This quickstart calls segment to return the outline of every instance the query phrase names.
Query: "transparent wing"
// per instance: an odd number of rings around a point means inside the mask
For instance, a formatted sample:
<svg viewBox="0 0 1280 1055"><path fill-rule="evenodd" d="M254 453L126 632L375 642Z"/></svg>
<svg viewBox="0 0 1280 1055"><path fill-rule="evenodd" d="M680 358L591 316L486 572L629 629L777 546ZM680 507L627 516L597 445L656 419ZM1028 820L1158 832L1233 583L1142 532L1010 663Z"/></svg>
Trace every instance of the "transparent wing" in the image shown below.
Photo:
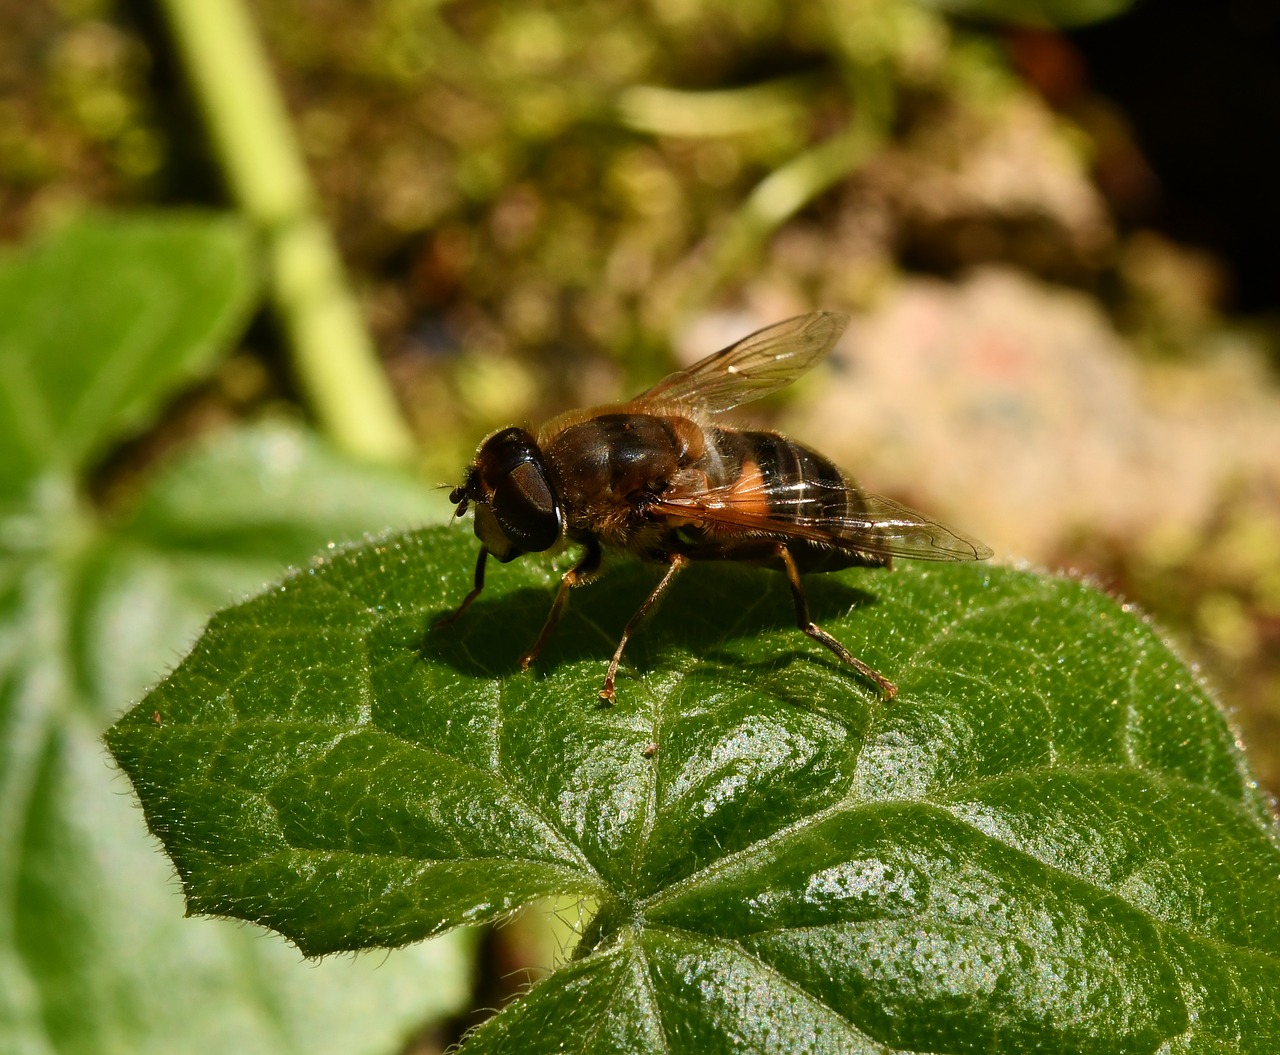
<svg viewBox="0 0 1280 1055"><path fill-rule="evenodd" d="M634 402L650 404L668 402L692 404L709 413L719 413L769 394L786 386L811 368L833 348L849 321L847 314L833 312L817 312L784 321L763 329L681 371L671 374L640 395Z"/></svg>
<svg viewBox="0 0 1280 1055"><path fill-rule="evenodd" d="M682 519L701 527L728 529L782 538L800 539L852 551L930 561L968 561L988 559L993 551L980 542L903 505L848 484L842 485L812 481L770 486L763 483L743 486L741 480L731 485L661 498L647 509Z"/></svg>

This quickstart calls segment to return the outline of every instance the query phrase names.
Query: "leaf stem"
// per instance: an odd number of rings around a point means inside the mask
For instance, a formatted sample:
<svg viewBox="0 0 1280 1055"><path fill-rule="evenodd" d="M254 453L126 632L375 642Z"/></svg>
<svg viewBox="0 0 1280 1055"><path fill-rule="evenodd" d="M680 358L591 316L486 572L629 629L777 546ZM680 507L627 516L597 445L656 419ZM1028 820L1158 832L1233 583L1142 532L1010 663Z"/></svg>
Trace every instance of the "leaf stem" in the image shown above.
<svg viewBox="0 0 1280 1055"><path fill-rule="evenodd" d="M584 958L609 941L625 926L634 921L634 907L628 908L615 898L607 897L601 899L595 914L587 923L578 941L572 949L571 958L576 961Z"/></svg>
<svg viewBox="0 0 1280 1055"><path fill-rule="evenodd" d="M273 304L282 322L299 382L324 431L350 453L380 461L406 460L413 451L413 440L379 361L346 278L333 237L316 210L314 191L258 34L242 0L160 0L232 195L264 236Z"/></svg>

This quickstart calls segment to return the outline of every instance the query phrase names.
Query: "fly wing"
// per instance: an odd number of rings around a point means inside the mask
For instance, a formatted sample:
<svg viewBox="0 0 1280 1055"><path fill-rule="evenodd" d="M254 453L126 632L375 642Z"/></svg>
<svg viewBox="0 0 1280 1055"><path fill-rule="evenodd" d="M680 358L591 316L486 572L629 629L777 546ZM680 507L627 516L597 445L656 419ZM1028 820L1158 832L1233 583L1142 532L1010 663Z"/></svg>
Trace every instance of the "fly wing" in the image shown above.
<svg viewBox="0 0 1280 1055"><path fill-rule="evenodd" d="M931 561L965 561L989 559L993 551L982 543L905 506L846 483L840 484L809 480L788 484L732 484L685 494L663 496L647 508L651 511L675 517L714 531L718 528L783 539L799 539L850 551Z"/></svg>
<svg viewBox="0 0 1280 1055"><path fill-rule="evenodd" d="M673 402L693 405L713 415L780 390L810 369L834 347L849 321L847 314L823 311L796 317L762 329L685 369L669 375L639 396L634 402L648 404Z"/></svg>

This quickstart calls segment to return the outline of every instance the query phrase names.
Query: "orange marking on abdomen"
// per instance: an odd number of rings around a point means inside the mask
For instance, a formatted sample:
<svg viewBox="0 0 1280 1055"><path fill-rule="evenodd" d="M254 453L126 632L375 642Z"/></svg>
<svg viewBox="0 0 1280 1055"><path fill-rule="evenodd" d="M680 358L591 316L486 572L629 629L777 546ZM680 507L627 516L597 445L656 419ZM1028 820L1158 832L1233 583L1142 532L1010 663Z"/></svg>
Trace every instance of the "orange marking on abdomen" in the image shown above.
<svg viewBox="0 0 1280 1055"><path fill-rule="evenodd" d="M728 500L734 509L761 516L769 516L770 507L765 480L757 462L749 458L743 458L741 470L728 492Z"/></svg>

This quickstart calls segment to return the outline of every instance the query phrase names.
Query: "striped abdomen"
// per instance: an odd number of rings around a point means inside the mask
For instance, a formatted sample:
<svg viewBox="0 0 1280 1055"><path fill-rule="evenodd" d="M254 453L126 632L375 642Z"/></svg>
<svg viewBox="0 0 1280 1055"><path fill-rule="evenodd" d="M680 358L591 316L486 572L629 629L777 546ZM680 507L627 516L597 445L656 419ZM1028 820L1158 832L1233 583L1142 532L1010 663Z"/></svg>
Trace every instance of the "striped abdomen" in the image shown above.
<svg viewBox="0 0 1280 1055"><path fill-rule="evenodd" d="M723 494L733 508L779 525L778 534L731 539L719 532L690 549L689 556L735 559L760 559L768 553L774 539L784 539L801 570L829 570L856 565L878 567L888 565L888 558L860 550L846 527L863 511L858 492L842 471L825 456L775 433L712 428L707 430L708 450L695 466L706 474L709 487ZM832 542L824 544L786 535L786 523L800 524L828 533ZM844 538L837 537L837 528L844 529Z"/></svg>

